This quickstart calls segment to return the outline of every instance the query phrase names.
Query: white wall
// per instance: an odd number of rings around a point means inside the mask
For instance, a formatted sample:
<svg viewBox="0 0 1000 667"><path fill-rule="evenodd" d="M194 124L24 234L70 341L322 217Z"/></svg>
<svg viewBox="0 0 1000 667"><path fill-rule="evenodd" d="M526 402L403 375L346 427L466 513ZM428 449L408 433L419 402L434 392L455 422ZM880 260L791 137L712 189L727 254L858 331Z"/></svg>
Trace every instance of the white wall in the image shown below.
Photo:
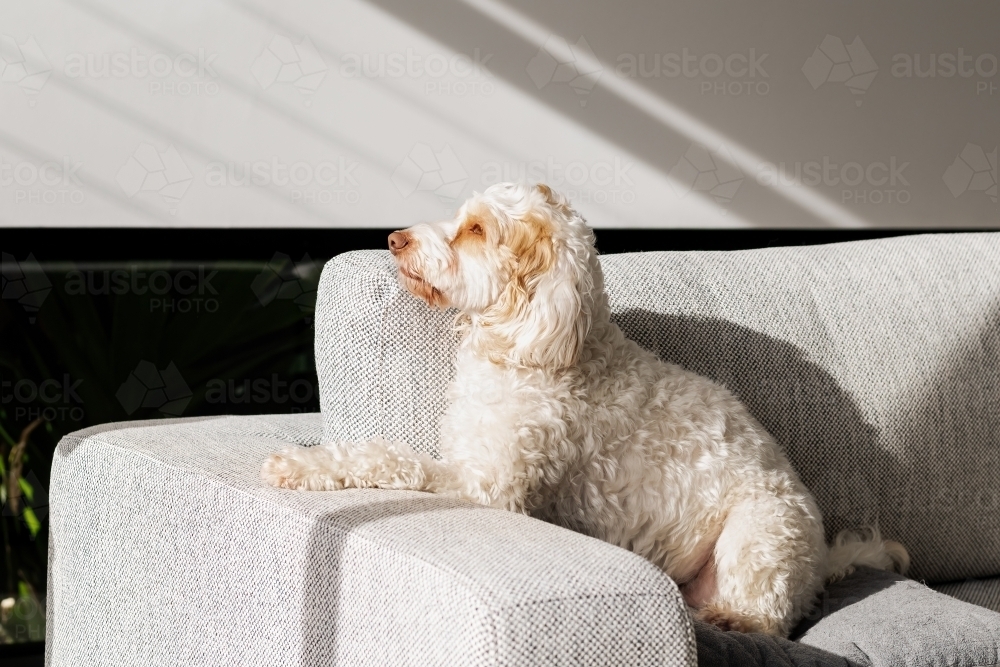
<svg viewBox="0 0 1000 667"><path fill-rule="evenodd" d="M201 226L399 226L448 214L463 197L494 182L526 175L570 192L594 226L968 226L1000 225L997 201L997 146L1000 141L1000 3L980 0L941 3L887 2L593 2L509 0L302 0L148 0L3 0L0 14L0 225Z"/></svg>

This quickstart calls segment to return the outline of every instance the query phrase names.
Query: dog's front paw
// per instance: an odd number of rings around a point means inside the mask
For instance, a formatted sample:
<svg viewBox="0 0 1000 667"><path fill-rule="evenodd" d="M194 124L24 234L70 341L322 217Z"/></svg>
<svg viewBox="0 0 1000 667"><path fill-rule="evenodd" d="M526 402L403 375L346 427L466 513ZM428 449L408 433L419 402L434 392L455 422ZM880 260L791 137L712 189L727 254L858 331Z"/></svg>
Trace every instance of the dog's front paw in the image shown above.
<svg viewBox="0 0 1000 667"><path fill-rule="evenodd" d="M302 477L296 473L297 466L292 456L285 450L271 454L262 465L260 474L262 480L267 484L274 487L292 489L301 488Z"/></svg>
<svg viewBox="0 0 1000 667"><path fill-rule="evenodd" d="M342 462L338 461L338 451L322 446L313 447L289 447L268 456L261 468L261 479L270 486L295 490L330 491L343 489L346 485Z"/></svg>

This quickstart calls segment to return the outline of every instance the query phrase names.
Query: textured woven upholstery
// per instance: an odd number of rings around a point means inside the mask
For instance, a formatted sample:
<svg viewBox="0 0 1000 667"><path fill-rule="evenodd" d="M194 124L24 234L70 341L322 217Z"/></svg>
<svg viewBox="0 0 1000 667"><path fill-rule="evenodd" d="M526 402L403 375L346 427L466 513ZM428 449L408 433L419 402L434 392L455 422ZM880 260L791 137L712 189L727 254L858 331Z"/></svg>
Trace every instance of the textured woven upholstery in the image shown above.
<svg viewBox="0 0 1000 667"><path fill-rule="evenodd" d="M963 601L1000 612L1000 576L986 579L976 579L939 585L935 586L935 590Z"/></svg>
<svg viewBox="0 0 1000 667"><path fill-rule="evenodd" d="M1000 656L1000 614L942 595L917 582L895 574L862 567L853 574L828 586L819 602L793 632L794 641L762 635L727 632L699 623L695 624L699 663L704 667L753 667L757 665L799 667L923 667L927 665L979 666L996 665Z"/></svg>
<svg viewBox="0 0 1000 667"><path fill-rule="evenodd" d="M828 586L819 604L796 631L805 631L797 638L800 643L830 654L847 658L849 664L861 667L876 666L924 667L929 665L981 667L1000 664L1000 614L938 593L918 582L890 573L860 567L855 574Z"/></svg>
<svg viewBox="0 0 1000 667"><path fill-rule="evenodd" d="M913 558L913 576L935 582L1000 574L1000 327L1000 233L916 236L821 246L729 252L668 252L604 256L602 263L615 318L629 336L669 360L718 380L734 390L784 447L823 509L829 533L878 521L884 533L905 543ZM413 447L433 452L456 340L451 332L452 313L432 311L397 287L389 253L370 251L342 255L328 264L320 284L316 342L325 438L355 440L377 435L408 441Z"/></svg>
<svg viewBox="0 0 1000 667"><path fill-rule="evenodd" d="M412 447L434 454L441 415L446 407L444 390L454 375L454 352L459 340L453 332L454 311L434 311L404 291L397 285L394 265L389 252L365 251L341 254L329 262L322 273L317 296L315 350L325 440L358 441L378 434L409 443Z"/></svg>
<svg viewBox="0 0 1000 667"><path fill-rule="evenodd" d="M205 418L108 424L67 436L57 450L52 469L47 655L48 666L131 665L694 665L696 637L675 584L655 567L629 552L527 517L416 493L353 490L334 493L290 492L263 487L257 473L265 455L285 445L386 435L433 453L455 346L451 313L434 312L398 289L388 252L343 254L325 267L318 296L316 349L323 415ZM823 506L829 531L878 520L885 533L906 543L914 559L913 575L931 581L981 580L935 586L939 591L985 607L1000 607L1000 292L1000 233L906 238L826 246L723 253L652 253L602 258L615 317L627 334L660 355L729 385L779 440ZM855 658L874 636L850 613L820 632L826 657ZM922 624L920 641L958 665L951 624ZM869 613L889 632L901 603L891 596L853 610ZM879 664L906 664L899 656L921 656L914 639ZM819 650L815 642L786 650L791 665ZM956 609L929 597L925 607ZM737 642L753 655L753 638Z"/></svg>
<svg viewBox="0 0 1000 667"><path fill-rule="evenodd" d="M334 493L294 492L263 487L257 472L266 454L288 444L313 445L321 438L319 414L286 416L205 418L110 424L69 435L58 446L52 472L47 664L51 666L130 665L143 666L274 665L693 665L695 650L692 627L675 584L648 562L626 551L527 517L419 493L351 490Z"/></svg>

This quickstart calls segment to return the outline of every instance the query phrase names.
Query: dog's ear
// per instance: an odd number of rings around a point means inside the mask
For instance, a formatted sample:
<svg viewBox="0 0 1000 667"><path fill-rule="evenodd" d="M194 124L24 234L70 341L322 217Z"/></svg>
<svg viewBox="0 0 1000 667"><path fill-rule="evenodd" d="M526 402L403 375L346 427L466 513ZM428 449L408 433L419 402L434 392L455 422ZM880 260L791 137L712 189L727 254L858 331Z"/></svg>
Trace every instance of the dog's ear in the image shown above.
<svg viewBox="0 0 1000 667"><path fill-rule="evenodd" d="M515 252L511 278L499 300L480 317L483 352L496 361L504 360L518 365L556 370L572 366L578 361L581 349L591 327L591 309L584 299L592 284L585 256L573 252L566 242L556 240L544 230L549 226L545 220L531 220L519 224L525 238L513 240L510 247Z"/></svg>
<svg viewBox="0 0 1000 667"><path fill-rule="evenodd" d="M568 260L557 257L545 272L539 274L524 310L523 326L514 342L514 354L527 365L551 369L557 369L569 367L577 363L583 343L590 330L590 320L589 309L584 308L580 282L578 273Z"/></svg>
<svg viewBox="0 0 1000 667"><path fill-rule="evenodd" d="M560 203L559 199L548 185L541 183L535 185L536 190L543 196L547 204L551 206L557 205Z"/></svg>

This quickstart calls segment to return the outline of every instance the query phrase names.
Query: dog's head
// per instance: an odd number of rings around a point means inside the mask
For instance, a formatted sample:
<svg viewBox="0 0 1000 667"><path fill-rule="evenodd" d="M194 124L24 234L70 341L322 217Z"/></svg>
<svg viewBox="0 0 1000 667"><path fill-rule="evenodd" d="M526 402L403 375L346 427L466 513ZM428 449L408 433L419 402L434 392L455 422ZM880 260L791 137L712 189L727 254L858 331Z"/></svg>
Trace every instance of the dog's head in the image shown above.
<svg viewBox="0 0 1000 667"><path fill-rule="evenodd" d="M498 363L550 369L566 368L577 362L582 344L590 330L594 299L596 263L593 233L565 199L544 185L498 184L470 198L451 221L421 224L389 235L389 247L397 262L402 286L435 308L456 307L468 316L470 343L477 352Z"/></svg>

